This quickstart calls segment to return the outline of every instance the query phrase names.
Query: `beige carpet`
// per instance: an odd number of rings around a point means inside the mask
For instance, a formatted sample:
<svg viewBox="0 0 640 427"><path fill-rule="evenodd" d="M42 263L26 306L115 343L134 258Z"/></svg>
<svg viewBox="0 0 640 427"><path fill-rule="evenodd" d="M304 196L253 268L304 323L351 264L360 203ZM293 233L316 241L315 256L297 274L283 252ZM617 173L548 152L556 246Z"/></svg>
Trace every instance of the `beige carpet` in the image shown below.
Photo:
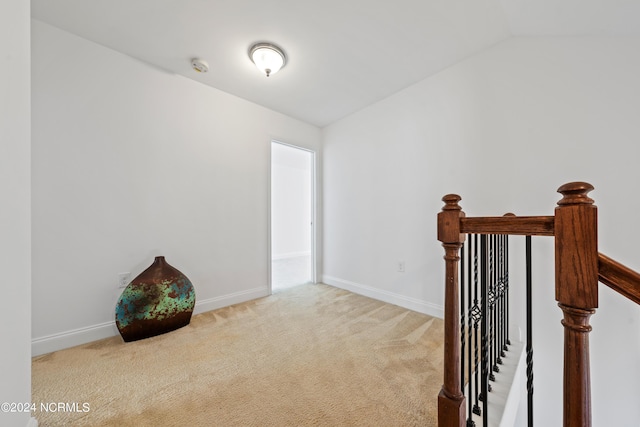
<svg viewBox="0 0 640 427"><path fill-rule="evenodd" d="M264 298L195 316L190 325L168 334L130 343L116 337L33 358L32 367L32 401L38 405L51 402L76 403L80 411L33 412L41 426L394 426L435 426L437 394L442 383L443 325L441 320L325 285L301 285Z"/></svg>

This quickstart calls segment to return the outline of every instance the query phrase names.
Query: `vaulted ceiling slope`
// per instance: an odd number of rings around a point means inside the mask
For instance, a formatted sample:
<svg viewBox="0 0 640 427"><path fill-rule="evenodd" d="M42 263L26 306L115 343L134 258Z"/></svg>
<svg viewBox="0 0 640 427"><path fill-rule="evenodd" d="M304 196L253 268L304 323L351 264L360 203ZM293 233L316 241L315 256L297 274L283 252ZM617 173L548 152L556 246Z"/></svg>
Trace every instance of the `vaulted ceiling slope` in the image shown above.
<svg viewBox="0 0 640 427"><path fill-rule="evenodd" d="M323 127L512 36L569 35L640 35L640 0L322 0L90 0L32 0L32 17L170 72L181 75L317 126ZM279 44L288 55L288 63L281 72L268 78L259 74L248 58L248 48L259 40ZM205 74L194 72L189 65L192 57L204 58L210 64L210 71Z"/></svg>

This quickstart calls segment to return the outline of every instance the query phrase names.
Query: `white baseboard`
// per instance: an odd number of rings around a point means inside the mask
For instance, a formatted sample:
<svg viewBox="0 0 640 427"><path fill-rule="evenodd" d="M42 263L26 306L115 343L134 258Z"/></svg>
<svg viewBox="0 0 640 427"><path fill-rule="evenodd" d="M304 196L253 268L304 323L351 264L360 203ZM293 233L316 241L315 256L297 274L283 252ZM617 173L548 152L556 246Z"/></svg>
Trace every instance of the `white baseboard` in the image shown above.
<svg viewBox="0 0 640 427"><path fill-rule="evenodd" d="M272 254L272 261L274 260L278 260L292 258L307 256L308 256L312 255L310 251L304 251L300 252L293 252L278 254Z"/></svg>
<svg viewBox="0 0 640 427"><path fill-rule="evenodd" d="M440 318L444 318L444 311L443 306L438 305L425 301L368 286L327 275L322 275L322 283L343 289L378 300L392 304L435 317Z"/></svg>
<svg viewBox="0 0 640 427"><path fill-rule="evenodd" d="M31 417L26 427L38 427L38 422L36 418L32 417Z"/></svg>
<svg viewBox="0 0 640 427"><path fill-rule="evenodd" d="M269 290L265 287L259 287L261 288L256 288L208 299L200 301L197 301L194 310L194 315L213 310L248 301L255 299L264 297L269 295Z"/></svg>
<svg viewBox="0 0 640 427"><path fill-rule="evenodd" d="M94 341L110 337L119 334L115 325L115 321L111 321L98 324L45 336L32 339L31 345L32 351L32 356L36 356Z"/></svg>
<svg viewBox="0 0 640 427"><path fill-rule="evenodd" d="M114 321L98 324L32 339L31 345L32 351L32 356L37 356L59 350L118 335L119 333ZM269 295L269 290L265 287L261 287L195 302L194 315L216 309L262 297Z"/></svg>

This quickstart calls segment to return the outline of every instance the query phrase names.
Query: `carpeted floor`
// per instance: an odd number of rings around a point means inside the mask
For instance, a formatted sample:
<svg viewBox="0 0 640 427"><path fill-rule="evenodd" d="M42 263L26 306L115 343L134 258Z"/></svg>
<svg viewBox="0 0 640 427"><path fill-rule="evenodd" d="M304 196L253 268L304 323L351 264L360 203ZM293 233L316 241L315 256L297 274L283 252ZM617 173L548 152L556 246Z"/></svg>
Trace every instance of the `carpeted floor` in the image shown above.
<svg viewBox="0 0 640 427"><path fill-rule="evenodd" d="M325 285L300 285L265 298L194 316L190 325L168 334L130 343L116 337L33 358L32 367L32 399L38 406L42 402L77 403L78 411L37 411L32 414L42 426L422 426L436 426L436 397L442 383L443 325L441 320Z"/></svg>

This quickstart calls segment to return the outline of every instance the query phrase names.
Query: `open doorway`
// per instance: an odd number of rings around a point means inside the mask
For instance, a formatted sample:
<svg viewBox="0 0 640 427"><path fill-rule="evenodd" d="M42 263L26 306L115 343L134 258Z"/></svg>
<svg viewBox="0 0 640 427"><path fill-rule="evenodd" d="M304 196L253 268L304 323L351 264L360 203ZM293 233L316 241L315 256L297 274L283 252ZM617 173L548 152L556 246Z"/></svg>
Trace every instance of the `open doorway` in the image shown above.
<svg viewBox="0 0 640 427"><path fill-rule="evenodd" d="M314 195L315 183L315 152L274 141L271 145L271 286L272 292L315 281L314 221L315 213Z"/></svg>

